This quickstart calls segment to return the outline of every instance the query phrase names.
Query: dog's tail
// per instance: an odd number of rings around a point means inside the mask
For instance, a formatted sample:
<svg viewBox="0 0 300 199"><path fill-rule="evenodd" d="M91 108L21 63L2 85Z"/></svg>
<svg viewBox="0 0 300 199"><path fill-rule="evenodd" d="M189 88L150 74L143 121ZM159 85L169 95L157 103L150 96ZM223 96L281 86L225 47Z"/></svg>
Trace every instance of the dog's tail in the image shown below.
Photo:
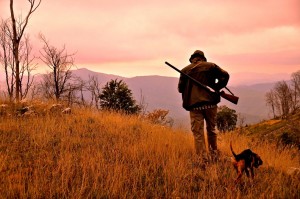
<svg viewBox="0 0 300 199"><path fill-rule="evenodd" d="M230 148L233 155L236 160L237 156L233 150L232 145L232 141L230 141Z"/></svg>

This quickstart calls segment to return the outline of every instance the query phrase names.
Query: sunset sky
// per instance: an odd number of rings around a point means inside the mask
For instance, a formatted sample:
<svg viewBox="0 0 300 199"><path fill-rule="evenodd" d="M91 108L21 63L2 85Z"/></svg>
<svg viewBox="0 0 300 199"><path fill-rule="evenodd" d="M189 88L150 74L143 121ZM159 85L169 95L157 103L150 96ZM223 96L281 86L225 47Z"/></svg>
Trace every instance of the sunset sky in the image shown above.
<svg viewBox="0 0 300 199"><path fill-rule="evenodd" d="M127 77L149 75L178 76L176 72L166 66L163 62L167 61L181 68L188 64L188 60L191 54L197 49L203 50L208 60L214 62L231 73L243 72L272 73L290 73L300 70L300 0L245 0L241 1L231 0L122 0L42 0L41 5L32 16L26 31L30 36L37 54L43 45L38 38L39 33L44 34L51 44L61 48L64 44L69 53L75 52L75 63L78 68L87 68L94 71L119 75ZM0 18L5 19L9 18L9 0L0 0ZM16 0L15 5L16 13L25 15L29 4L27 0ZM41 65L38 70L42 71L47 68Z"/></svg>

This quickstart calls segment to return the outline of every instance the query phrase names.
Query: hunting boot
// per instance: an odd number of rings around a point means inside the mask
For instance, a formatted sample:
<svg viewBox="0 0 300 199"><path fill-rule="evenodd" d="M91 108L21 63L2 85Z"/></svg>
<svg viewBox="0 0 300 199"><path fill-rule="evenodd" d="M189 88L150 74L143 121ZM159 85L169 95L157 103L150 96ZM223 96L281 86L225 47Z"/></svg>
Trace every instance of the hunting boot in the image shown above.
<svg viewBox="0 0 300 199"><path fill-rule="evenodd" d="M206 163L204 164L208 163L209 159L209 157L208 153L206 149L205 138L203 134L204 133L199 132L198 133L194 133L194 142L195 150L196 154L201 162Z"/></svg>

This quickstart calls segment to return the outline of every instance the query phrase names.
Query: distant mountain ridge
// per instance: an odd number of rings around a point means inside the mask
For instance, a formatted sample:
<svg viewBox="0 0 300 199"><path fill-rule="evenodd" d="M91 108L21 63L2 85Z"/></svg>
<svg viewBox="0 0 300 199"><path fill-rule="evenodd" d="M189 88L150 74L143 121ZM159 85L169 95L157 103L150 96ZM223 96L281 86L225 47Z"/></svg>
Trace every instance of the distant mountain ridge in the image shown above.
<svg viewBox="0 0 300 199"><path fill-rule="evenodd" d="M287 73L283 73L269 74L264 73L244 72L237 72L239 73L234 73L230 74L230 78L229 85L232 86L243 86L262 85L272 83L279 81L286 80L290 80L291 74ZM88 78L88 75L93 74L101 75L105 79L113 78L128 79L139 77L151 77L155 76L162 77L167 77L169 76L150 75L144 76L128 77L124 77L119 75L111 74L107 74L90 70L86 68L82 68L72 71L77 74L78 73L85 78ZM178 78L176 77L170 77L173 78Z"/></svg>
<svg viewBox="0 0 300 199"><path fill-rule="evenodd" d="M230 74L230 85L233 86L239 86L243 85L245 86L261 84L273 83L277 81L285 80L289 80L291 76L291 74L286 73L268 74L260 73L256 73L250 72L252 73L234 73Z"/></svg>

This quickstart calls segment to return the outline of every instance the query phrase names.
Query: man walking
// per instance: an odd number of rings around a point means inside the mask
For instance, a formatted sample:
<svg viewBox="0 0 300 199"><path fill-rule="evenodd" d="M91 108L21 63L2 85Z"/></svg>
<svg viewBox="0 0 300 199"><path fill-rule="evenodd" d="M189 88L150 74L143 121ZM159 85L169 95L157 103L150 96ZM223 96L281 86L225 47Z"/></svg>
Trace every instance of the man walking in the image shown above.
<svg viewBox="0 0 300 199"><path fill-rule="evenodd" d="M206 153L205 139L204 134L204 119L206 123L208 150L208 154L217 154L217 135L215 131L217 110L217 105L220 101L219 91L227 85L229 78L229 74L224 70L215 64L207 61L202 51L196 50L191 56L189 60L191 64L182 69L181 71L195 79L201 83L213 89L210 91L202 87L198 86L188 78L182 74L180 77L178 87L178 91L182 94L183 106L186 110L190 112L191 127L194 137L194 142L195 146L196 154L201 155L202 153Z"/></svg>

